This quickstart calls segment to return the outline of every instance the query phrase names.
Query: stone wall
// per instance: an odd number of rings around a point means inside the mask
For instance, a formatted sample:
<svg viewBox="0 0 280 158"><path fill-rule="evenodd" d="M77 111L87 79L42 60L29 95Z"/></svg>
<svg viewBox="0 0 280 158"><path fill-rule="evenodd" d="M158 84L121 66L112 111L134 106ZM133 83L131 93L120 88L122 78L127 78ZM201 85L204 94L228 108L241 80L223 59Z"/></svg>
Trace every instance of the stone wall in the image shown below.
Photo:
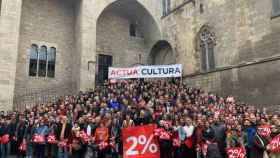
<svg viewBox="0 0 280 158"><path fill-rule="evenodd" d="M15 83L16 66L18 49L20 24L21 12L22 0L2 0L0 20L0 110L11 110L12 108Z"/></svg>
<svg viewBox="0 0 280 158"><path fill-rule="evenodd" d="M109 6L115 3L120 4L120 3L124 4L132 2L131 0L93 0L95 1L87 0L81 0L76 10L77 10L76 31L76 47L80 57L77 63L79 66L76 74L78 74L77 80L78 84L77 85L79 90L87 90L89 87L92 88L94 87L95 79L95 68L88 70L88 61L96 61L96 55L98 54L96 44L97 44L96 40L97 28L97 21L100 16L104 10ZM150 19L146 20L146 26L153 29L148 30L146 33L150 42L146 42L149 44L150 49L154 43L161 38L160 32L162 28L154 29L160 27L161 21L160 22L161 12L161 3L158 3L158 0L138 0L134 2L140 4L146 11L150 15L154 18L153 21ZM139 13L132 10L131 13ZM143 14L137 15L141 18ZM131 7L123 7L128 9ZM158 36L153 36L156 34Z"/></svg>
<svg viewBox="0 0 280 158"><path fill-rule="evenodd" d="M15 96L29 95L38 91L41 91L55 87L59 87L65 85L69 85L69 89L60 91L57 91L57 95L62 95L70 92L72 93L77 91L76 87L73 80L73 70L75 65L77 53L75 50L74 27L75 26L74 22L75 18L74 5L65 0L61 1L51 0L23 0L20 35L20 39L17 66L15 90ZM32 44L35 44L39 46L55 47L57 52L56 51L55 78L41 77L29 77L29 69L30 49Z"/></svg>
<svg viewBox="0 0 280 158"><path fill-rule="evenodd" d="M163 18L163 35L173 46L177 54L177 61L184 64L184 69L185 79L190 85L202 87L207 90L216 92L225 95L233 94L246 102L261 105L279 105L280 101L279 96L279 88L278 84L279 80L279 60L277 60L280 55L279 51L280 35L280 18L271 18L271 11L272 5L270 0L257 1L251 0L215 0L211 1L197 0L195 4L191 2L187 2L175 5L169 15ZM215 58L217 70L207 73L202 73L200 66L200 53L197 47L197 35L200 29L204 25L208 26L215 32L217 44L215 48Z"/></svg>
<svg viewBox="0 0 280 158"><path fill-rule="evenodd" d="M89 62L95 63L97 53L113 55L114 66L131 66L139 61L139 54L141 54L141 63L148 63L152 47L159 41L163 40L170 43L176 63L183 64L185 79L190 85L197 86L225 95L236 94L240 99L257 104L279 104L279 89L278 85L279 77L280 22L280 18L271 18L271 0L258 1L254 0L213 0L209 1L203 0L172 0L172 11L166 16L162 18L162 4L157 0L138 0L134 2L127 0L31 0L2 0L0 22L0 109L10 109L13 102L13 96L19 96L30 91L38 92L69 84L68 89L54 91L58 93L69 92L73 93L79 90L87 90L94 87L95 79L95 66L88 67ZM36 78L28 76L30 49L31 44L53 46L57 48L56 73L54 79L48 78ZM200 54L197 41L197 35L203 25L209 26L216 36L215 59L217 69L212 72L201 72ZM131 18L138 20L143 34L143 38L129 37L129 26ZM108 9L114 5L119 7ZM263 100L260 96L267 96Z"/></svg>
<svg viewBox="0 0 280 158"><path fill-rule="evenodd" d="M252 63L243 65L237 65L218 70L212 72L193 75L187 76L184 80L191 86L197 87L201 87L207 91L210 92L216 93L223 96L233 95L240 101L261 107L267 106L272 111L276 111L280 114L279 107L280 89L280 85L276 83L280 81L279 73L280 73L278 68L280 63L280 57L276 58L272 58L269 60L257 62Z"/></svg>
<svg viewBox="0 0 280 158"><path fill-rule="evenodd" d="M128 67L140 62L139 59L139 55L141 55L144 62L147 57L148 51L146 46L144 42L144 37L133 37L129 35L129 31L130 21L128 18L122 16L115 12L110 11L106 11L100 16L97 25L97 53L100 54L110 55L113 56L113 66L120 67Z"/></svg>

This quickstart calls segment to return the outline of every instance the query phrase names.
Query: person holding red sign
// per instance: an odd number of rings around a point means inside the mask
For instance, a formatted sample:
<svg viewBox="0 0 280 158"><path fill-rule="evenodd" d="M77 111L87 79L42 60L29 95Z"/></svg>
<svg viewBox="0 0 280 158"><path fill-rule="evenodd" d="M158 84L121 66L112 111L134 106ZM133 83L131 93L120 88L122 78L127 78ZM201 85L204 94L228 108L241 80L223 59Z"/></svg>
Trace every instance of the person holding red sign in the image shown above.
<svg viewBox="0 0 280 158"><path fill-rule="evenodd" d="M36 129L35 135L33 136L35 136L33 140L33 143L34 141L36 145L35 146L35 154L36 158L44 158L45 154L43 153L45 153L46 141L47 139L46 138L48 134L48 129L49 131L47 124L47 119L42 117L39 119L38 126Z"/></svg>
<svg viewBox="0 0 280 158"><path fill-rule="evenodd" d="M26 140L25 138L27 126L27 121L25 121L25 117L24 119L22 115L19 116L19 121L17 126L16 129L15 133L16 143L17 141L16 145L18 150L17 155L19 157L24 157L26 152Z"/></svg>
<svg viewBox="0 0 280 158"><path fill-rule="evenodd" d="M70 122L69 124L66 116L60 116L59 119L59 121L56 126L58 128L55 131L55 136L57 140L57 149L58 147L57 156L59 158L67 158L69 154L69 148L67 146L69 138L70 140L71 132L71 127Z"/></svg>
<svg viewBox="0 0 280 158"><path fill-rule="evenodd" d="M0 129L1 143L1 158L8 158L9 155L11 150L10 137L11 133L13 132L12 129L12 128L9 123L10 123L10 120L6 120L6 122L3 118L1 121Z"/></svg>
<svg viewBox="0 0 280 158"><path fill-rule="evenodd" d="M253 142L253 146L249 154L251 158L264 158L264 155L266 151L266 147L268 143L268 137L262 133L263 131L259 129L258 128L256 135L254 137Z"/></svg>
<svg viewBox="0 0 280 158"><path fill-rule="evenodd" d="M161 153L160 152L161 158L170 158L171 156L172 150L172 128L171 123L170 121L162 120L161 120L159 124L159 128L160 128L158 139L159 138L160 149Z"/></svg>
<svg viewBox="0 0 280 158"><path fill-rule="evenodd" d="M193 138L194 128L193 124L192 120L193 121L190 117L186 117L185 120L185 126L182 128L185 130L186 136L184 143L184 147L183 145L185 151L184 152L185 156L192 158L195 158L196 157L194 144L193 143Z"/></svg>
<svg viewBox="0 0 280 158"><path fill-rule="evenodd" d="M270 152L269 156L272 158L280 158L280 132L280 128L275 125L272 125L271 128L272 133L271 134L272 139L267 147L267 148ZM276 139L275 144L270 144L275 140L274 139ZM276 148L274 150L270 148L274 148L272 147ZM276 138L279 138L279 139L278 139ZM272 146L270 145L274 145Z"/></svg>

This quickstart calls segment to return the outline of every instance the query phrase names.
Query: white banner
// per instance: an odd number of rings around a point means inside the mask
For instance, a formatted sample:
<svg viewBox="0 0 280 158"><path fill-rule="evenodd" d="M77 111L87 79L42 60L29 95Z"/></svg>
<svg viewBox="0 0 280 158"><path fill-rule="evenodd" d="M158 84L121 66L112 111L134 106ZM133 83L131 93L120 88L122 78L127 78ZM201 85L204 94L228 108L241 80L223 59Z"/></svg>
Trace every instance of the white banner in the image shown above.
<svg viewBox="0 0 280 158"><path fill-rule="evenodd" d="M127 68L119 68L109 67L108 76L109 79L120 79L139 78L158 78L177 77L182 77L182 66L181 64L178 64L174 65L161 65L143 66L139 66Z"/></svg>

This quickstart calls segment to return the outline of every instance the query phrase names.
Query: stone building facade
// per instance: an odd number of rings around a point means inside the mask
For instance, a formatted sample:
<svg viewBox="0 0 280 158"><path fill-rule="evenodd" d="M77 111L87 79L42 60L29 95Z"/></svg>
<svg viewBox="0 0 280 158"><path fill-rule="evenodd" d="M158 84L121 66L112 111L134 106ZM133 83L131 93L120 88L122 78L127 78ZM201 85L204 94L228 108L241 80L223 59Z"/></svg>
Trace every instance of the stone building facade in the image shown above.
<svg viewBox="0 0 280 158"><path fill-rule="evenodd" d="M73 94L82 91L93 89L96 83L106 78L106 69L110 66L124 67L142 64L168 64L179 63L183 64L185 82L192 86L196 86L223 95L233 94L242 100L249 103L274 107L280 103L280 79L279 75L280 67L280 16L280 0L264 0L260 1L250 0L148 0L15 0L0 0L1 7L0 14L0 109L7 110L14 108L22 108L32 103L39 103L47 101L55 96ZM55 50L54 57L49 55L50 50ZM54 67L50 66L54 63Z"/></svg>

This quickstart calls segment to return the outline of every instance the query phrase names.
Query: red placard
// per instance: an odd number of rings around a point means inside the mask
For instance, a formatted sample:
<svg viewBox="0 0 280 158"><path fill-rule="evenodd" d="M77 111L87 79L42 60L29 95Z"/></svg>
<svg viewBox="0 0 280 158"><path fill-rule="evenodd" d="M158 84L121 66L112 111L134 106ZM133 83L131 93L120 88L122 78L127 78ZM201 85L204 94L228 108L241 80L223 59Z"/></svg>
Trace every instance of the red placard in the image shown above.
<svg viewBox="0 0 280 158"><path fill-rule="evenodd" d="M276 153L280 152L280 134L278 135L271 140L267 147L269 151L275 153L276 151Z"/></svg>
<svg viewBox="0 0 280 158"><path fill-rule="evenodd" d="M43 135L35 134L34 133L33 140L34 143L40 143L38 144L43 143L45 142L45 139Z"/></svg>
<svg viewBox="0 0 280 158"><path fill-rule="evenodd" d="M26 140L24 138L23 141L20 145L19 148L20 151L26 151L27 147Z"/></svg>
<svg viewBox="0 0 280 158"><path fill-rule="evenodd" d="M7 144L8 143L10 139L8 138L10 137L9 134L4 134L6 135L2 136L1 141L2 144Z"/></svg>
<svg viewBox="0 0 280 158"><path fill-rule="evenodd" d="M146 126L141 126L129 128L126 128L122 130L123 140L123 153L124 158L160 158L160 150L157 139L155 139L154 132L156 128L156 125L144 125Z"/></svg>
<svg viewBox="0 0 280 158"><path fill-rule="evenodd" d="M54 134L49 134L47 138L48 143L51 144L56 144L57 143L56 138Z"/></svg>
<svg viewBox="0 0 280 158"><path fill-rule="evenodd" d="M244 148L239 147L235 147L233 148L228 148L227 151L228 158L245 158L246 154L246 152Z"/></svg>
<svg viewBox="0 0 280 158"><path fill-rule="evenodd" d="M260 135L265 137L270 136L271 132L271 129L269 125L263 125L258 127L258 132Z"/></svg>

